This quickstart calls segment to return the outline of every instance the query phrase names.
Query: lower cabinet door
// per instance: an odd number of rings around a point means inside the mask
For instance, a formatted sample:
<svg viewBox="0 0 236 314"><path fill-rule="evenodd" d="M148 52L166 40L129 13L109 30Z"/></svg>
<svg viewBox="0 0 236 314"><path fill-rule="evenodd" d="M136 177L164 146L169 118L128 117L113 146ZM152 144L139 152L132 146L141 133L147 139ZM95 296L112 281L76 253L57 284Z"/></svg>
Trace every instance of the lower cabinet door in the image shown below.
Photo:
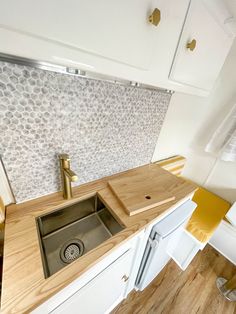
<svg viewBox="0 0 236 314"><path fill-rule="evenodd" d="M123 300L125 293L127 285L132 264L133 256L133 250L131 249L127 251L93 279L68 299L50 313L81 314L101 314L108 313L117 305Z"/></svg>
<svg viewBox="0 0 236 314"><path fill-rule="evenodd" d="M175 238L171 239L169 243L168 244L166 252L175 262L182 270L186 270L186 269L189 265L198 252L198 251L204 247L206 243L201 243L196 239L187 231L183 228L181 228L178 234Z"/></svg>

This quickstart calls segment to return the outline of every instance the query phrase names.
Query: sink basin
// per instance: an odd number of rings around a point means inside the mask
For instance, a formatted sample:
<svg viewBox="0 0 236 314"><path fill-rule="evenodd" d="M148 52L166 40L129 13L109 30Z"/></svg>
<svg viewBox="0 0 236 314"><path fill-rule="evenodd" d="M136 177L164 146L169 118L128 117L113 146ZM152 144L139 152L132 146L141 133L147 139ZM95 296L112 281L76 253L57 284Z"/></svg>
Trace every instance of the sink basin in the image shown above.
<svg viewBox="0 0 236 314"><path fill-rule="evenodd" d="M124 227L114 218L110 212L102 202L97 195L94 196L72 205L59 209L37 218L36 221L38 232L45 278L50 276L99 245L117 233L121 231Z"/></svg>

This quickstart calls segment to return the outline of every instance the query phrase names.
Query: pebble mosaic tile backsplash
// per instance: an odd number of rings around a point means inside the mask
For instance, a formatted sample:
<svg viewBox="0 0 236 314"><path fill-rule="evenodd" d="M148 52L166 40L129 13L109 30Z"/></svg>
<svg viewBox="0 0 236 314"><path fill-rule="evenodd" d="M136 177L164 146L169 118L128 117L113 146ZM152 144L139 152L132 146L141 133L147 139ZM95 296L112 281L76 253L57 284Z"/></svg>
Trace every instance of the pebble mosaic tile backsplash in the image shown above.
<svg viewBox="0 0 236 314"><path fill-rule="evenodd" d="M149 90L119 85L107 82L50 72L30 67L0 62L0 150L17 202L21 202L60 190L60 178L58 158L58 153L69 153L72 168L77 174L80 180L73 185L78 185L109 175L145 164L150 163L169 103L171 95L161 91Z"/></svg>

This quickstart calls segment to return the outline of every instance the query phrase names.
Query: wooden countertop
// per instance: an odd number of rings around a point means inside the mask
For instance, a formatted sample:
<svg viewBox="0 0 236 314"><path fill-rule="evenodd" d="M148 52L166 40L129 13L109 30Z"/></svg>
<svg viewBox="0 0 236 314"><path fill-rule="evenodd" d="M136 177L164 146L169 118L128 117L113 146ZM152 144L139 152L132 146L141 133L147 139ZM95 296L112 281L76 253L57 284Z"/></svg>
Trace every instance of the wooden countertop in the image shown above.
<svg viewBox="0 0 236 314"><path fill-rule="evenodd" d="M61 191L56 193L23 203L11 205L7 208L5 230L3 273L1 308L1 313L27 313L41 304L81 275L114 249L136 233L140 231L156 219L160 219L165 213L170 211L178 203L197 189L196 185L175 176L164 170L155 164L151 164L134 169L82 185L73 189L74 198L70 200L63 200ZM127 227L124 230L117 234L69 265L45 280L42 264L36 225L35 218L51 211L77 202L82 199L86 198L95 194L97 191L104 202L118 219ZM155 171L160 180L160 185L175 195L176 199L173 201L133 216L128 216L119 202L109 188L107 182L112 179L121 176L127 177L139 168L145 171Z"/></svg>

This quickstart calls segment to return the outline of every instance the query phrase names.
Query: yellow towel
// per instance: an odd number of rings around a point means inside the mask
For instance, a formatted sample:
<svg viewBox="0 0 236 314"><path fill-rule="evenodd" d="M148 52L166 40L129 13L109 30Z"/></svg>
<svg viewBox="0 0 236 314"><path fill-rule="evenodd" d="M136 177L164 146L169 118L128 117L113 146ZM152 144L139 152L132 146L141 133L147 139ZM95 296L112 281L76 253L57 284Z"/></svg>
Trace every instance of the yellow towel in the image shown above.
<svg viewBox="0 0 236 314"><path fill-rule="evenodd" d="M187 225L186 229L197 239L201 242L205 242L209 240L211 236L223 218L226 220L225 215L230 208L231 204L218 196L203 188L199 187L199 189L194 193L193 201L197 203L197 207L193 213ZM167 159L155 162L160 166L173 174L180 176L186 161L185 157L179 156L175 156Z"/></svg>
<svg viewBox="0 0 236 314"><path fill-rule="evenodd" d="M205 189L200 187L195 193L193 199L194 202L197 203L197 207L193 213L186 227L187 231L188 231L196 238L201 242L207 242L210 238L217 227L220 223L231 206L231 204L218 196Z"/></svg>

